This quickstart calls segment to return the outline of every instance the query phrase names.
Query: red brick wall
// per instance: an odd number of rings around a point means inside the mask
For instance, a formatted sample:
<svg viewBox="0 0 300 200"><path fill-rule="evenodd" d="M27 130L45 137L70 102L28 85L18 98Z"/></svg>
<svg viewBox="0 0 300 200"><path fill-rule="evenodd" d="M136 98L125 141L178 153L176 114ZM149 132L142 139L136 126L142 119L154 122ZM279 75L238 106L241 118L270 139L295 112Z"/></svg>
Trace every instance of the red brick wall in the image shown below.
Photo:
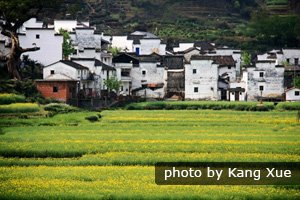
<svg viewBox="0 0 300 200"><path fill-rule="evenodd" d="M74 85L77 85L71 82L63 82L55 81L51 82L47 81L48 82L36 82L37 86L37 88L45 98L50 98L65 102L70 98L69 86L73 87L72 86L74 87ZM53 87L58 87L58 92L53 92Z"/></svg>

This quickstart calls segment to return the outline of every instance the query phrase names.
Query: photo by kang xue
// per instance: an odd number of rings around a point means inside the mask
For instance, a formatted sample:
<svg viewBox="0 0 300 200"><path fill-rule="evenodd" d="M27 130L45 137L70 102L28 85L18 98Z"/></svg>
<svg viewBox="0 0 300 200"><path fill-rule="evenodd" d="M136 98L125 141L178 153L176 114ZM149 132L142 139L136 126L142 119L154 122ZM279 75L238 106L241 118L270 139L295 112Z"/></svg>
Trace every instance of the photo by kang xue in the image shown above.
<svg viewBox="0 0 300 200"><path fill-rule="evenodd" d="M0 0L0 199L209 199L300 199L300 14L300 1L294 0L163 0L159 1L145 0L141 1L107 0Z"/></svg>

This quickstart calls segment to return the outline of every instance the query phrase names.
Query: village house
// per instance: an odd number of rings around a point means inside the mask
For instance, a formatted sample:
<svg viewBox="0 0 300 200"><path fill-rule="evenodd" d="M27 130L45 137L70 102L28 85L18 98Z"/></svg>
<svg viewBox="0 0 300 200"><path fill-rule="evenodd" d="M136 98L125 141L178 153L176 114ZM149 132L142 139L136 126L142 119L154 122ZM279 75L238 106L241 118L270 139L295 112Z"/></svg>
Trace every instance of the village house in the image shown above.
<svg viewBox="0 0 300 200"><path fill-rule="evenodd" d="M45 66L62 59L62 50L63 36L56 33L55 32L54 28L34 28L26 27L25 29L25 33L19 33L20 46L24 48L38 47L41 48L37 51L31 52L27 52L22 55L28 55L30 59L38 62Z"/></svg>
<svg viewBox="0 0 300 200"><path fill-rule="evenodd" d="M250 101L255 101L260 99L271 100L280 100L284 91L284 65L276 65L276 62L271 60L267 60L265 61L257 61L254 66L249 66L244 70L247 72L242 74L247 77L243 77L246 82L246 86L247 100Z"/></svg>
<svg viewBox="0 0 300 200"><path fill-rule="evenodd" d="M235 62L231 56L210 56L192 55L190 63L185 64L185 99L204 100L227 100L227 92L230 79L230 75L235 73L229 73L231 70L235 72Z"/></svg>
<svg viewBox="0 0 300 200"><path fill-rule="evenodd" d="M127 36L112 36L111 40L112 42L112 47L120 48L122 52L133 53L137 55L150 55L154 53L161 55L166 55L166 44L164 44L160 38L153 34L148 32L136 31Z"/></svg>
<svg viewBox="0 0 300 200"><path fill-rule="evenodd" d="M286 90L285 93L285 100L288 101L300 101L300 88L296 87L292 87L292 88Z"/></svg>
<svg viewBox="0 0 300 200"><path fill-rule="evenodd" d="M167 77L165 89L165 98L169 98L177 100L182 99L184 99L185 85L185 80L184 61L184 57L182 56L164 56L163 59L163 65L166 71L167 75Z"/></svg>
<svg viewBox="0 0 300 200"><path fill-rule="evenodd" d="M72 61L64 60L56 62L44 67L43 72L43 80L36 80L37 88L45 98L51 98L66 102L71 98L75 98L80 90L85 91L86 85L91 81L89 78L90 76L88 68L81 65Z"/></svg>
<svg viewBox="0 0 300 200"><path fill-rule="evenodd" d="M117 72L117 77L122 83L120 94L125 95L131 95L142 96L146 98L163 98L165 94L164 88L165 82L165 72L164 68L161 64L161 56L157 54L138 56L134 54L123 53L113 59L114 64Z"/></svg>

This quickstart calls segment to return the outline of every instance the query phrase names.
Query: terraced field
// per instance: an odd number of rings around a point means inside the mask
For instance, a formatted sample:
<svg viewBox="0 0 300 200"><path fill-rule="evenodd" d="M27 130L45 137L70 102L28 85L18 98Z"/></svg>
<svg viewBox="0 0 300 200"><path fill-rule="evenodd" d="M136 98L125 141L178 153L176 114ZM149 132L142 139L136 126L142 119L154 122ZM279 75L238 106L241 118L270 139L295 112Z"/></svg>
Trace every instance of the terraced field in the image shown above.
<svg viewBox="0 0 300 200"><path fill-rule="evenodd" d="M296 119L296 111L280 111L259 112L216 110L169 110L133 111L117 110L102 112L100 121L92 123L84 119L87 116L94 115L98 113L85 112L56 115L50 118L31 118L27 119L13 118L0 118L1 133L0 138L0 199L20 198L25 199L39 198L64 199L97 199L101 198L108 199L115 198L126 199L164 199L168 198L197 199L300 199L299 187L295 186L276 187L272 186L157 186L154 181L154 163L161 161L242 161L250 162L257 161L279 161L300 162L300 126Z"/></svg>

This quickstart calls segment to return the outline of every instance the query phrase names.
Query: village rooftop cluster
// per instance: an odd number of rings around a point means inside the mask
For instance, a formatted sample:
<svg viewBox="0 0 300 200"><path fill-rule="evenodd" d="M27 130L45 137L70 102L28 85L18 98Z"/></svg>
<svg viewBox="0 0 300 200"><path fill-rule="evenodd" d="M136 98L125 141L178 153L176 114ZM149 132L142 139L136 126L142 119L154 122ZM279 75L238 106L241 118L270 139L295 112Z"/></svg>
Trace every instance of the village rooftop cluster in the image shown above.
<svg viewBox="0 0 300 200"><path fill-rule="evenodd" d="M38 62L45 66L43 70L43 79L36 81L37 87L44 97L51 98L66 102L73 98L78 98L79 92L85 98L100 98L107 94L106 80L114 76L120 81L121 85L119 91L115 91L118 95L160 99L211 100L244 101L255 101L259 100L280 101L284 100L291 101L300 101L300 89L294 86L295 79L300 73L299 61L300 57L300 49L277 49L256 56L250 65L243 65L242 54L241 50L227 47L220 47L215 44L207 42L180 43L170 51L166 51L166 44L157 36L148 32L136 31L128 35L120 36L107 36L102 33L97 33L96 29L87 22L81 22L74 20L54 20L54 24L47 26L33 18L23 24L19 31L20 45L25 48L35 46L40 47L38 51L25 53L29 58ZM75 51L67 58L63 58L63 52L62 48L63 36L58 33L61 28L69 32ZM6 55L10 49L9 39L0 34L0 53ZM117 48L120 52L114 58L109 48Z"/></svg>

